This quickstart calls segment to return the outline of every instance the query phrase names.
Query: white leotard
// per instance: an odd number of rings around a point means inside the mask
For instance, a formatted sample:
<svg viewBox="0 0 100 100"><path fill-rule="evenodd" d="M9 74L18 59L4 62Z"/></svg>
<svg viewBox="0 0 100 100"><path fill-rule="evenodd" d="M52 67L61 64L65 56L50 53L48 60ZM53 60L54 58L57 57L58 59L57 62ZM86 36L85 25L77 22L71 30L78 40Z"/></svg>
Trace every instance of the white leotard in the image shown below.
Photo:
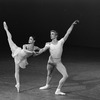
<svg viewBox="0 0 100 100"><path fill-rule="evenodd" d="M45 47L48 48L49 48L50 54L49 58L48 63L55 63L56 64L60 62L61 60L61 58L63 50L64 39L63 38L61 39L56 43L58 44L52 44L51 42L47 43L46 43Z"/></svg>
<svg viewBox="0 0 100 100"><path fill-rule="evenodd" d="M61 58L63 50L64 39L63 38L59 40L57 44L52 44L51 42L47 43L46 44L45 46L49 48L50 52L50 54L52 57L53 58Z"/></svg>

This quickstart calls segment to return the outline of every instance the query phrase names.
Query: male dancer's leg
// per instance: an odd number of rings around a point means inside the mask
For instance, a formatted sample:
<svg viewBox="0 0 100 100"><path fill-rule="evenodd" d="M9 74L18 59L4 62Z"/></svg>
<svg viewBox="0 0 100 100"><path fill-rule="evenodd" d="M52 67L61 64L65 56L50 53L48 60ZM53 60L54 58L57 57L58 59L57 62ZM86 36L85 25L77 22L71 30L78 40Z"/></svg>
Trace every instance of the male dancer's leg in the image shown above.
<svg viewBox="0 0 100 100"><path fill-rule="evenodd" d="M61 89L68 76L65 66L60 62L56 64L58 65L56 67L57 69L62 75L63 76L59 82L59 84L56 90L55 94L57 95L61 94L59 95L65 95L65 93L61 92Z"/></svg>
<svg viewBox="0 0 100 100"><path fill-rule="evenodd" d="M42 87L39 88L42 89L48 89L50 87L50 83L52 76L53 71L55 66L53 64L49 64L48 62L47 67L47 74L46 85Z"/></svg>

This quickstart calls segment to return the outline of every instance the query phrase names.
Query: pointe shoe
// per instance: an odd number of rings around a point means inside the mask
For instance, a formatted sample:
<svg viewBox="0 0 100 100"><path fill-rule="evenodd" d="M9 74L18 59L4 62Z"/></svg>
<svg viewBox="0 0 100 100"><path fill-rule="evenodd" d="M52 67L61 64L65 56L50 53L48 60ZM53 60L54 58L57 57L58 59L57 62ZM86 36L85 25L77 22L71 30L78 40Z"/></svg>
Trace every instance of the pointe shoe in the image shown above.
<svg viewBox="0 0 100 100"><path fill-rule="evenodd" d="M66 93L59 91L61 90L56 90L55 95L66 95Z"/></svg>
<svg viewBox="0 0 100 100"><path fill-rule="evenodd" d="M47 89L51 86L48 85L45 85L45 86L38 88L41 90Z"/></svg>
<svg viewBox="0 0 100 100"><path fill-rule="evenodd" d="M7 31L8 29L8 27L5 21L4 20L3 25L5 30Z"/></svg>
<svg viewBox="0 0 100 100"><path fill-rule="evenodd" d="M17 90L18 93L20 89L20 84L16 84L15 86Z"/></svg>

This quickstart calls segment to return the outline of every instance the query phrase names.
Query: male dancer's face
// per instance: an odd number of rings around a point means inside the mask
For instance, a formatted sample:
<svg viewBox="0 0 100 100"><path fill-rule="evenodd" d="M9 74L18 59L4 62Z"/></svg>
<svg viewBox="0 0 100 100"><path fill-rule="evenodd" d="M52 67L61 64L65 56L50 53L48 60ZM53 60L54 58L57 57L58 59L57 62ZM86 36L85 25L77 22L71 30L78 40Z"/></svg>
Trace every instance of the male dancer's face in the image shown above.
<svg viewBox="0 0 100 100"><path fill-rule="evenodd" d="M55 32L51 32L50 35L50 36L52 40L57 38L57 36Z"/></svg>

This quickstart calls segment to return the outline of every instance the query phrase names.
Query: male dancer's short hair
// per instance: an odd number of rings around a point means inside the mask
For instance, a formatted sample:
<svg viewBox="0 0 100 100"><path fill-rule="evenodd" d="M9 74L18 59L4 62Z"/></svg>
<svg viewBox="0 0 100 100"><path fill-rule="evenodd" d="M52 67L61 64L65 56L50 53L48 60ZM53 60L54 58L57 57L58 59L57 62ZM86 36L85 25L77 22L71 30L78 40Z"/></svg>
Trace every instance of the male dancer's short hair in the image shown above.
<svg viewBox="0 0 100 100"><path fill-rule="evenodd" d="M53 32L54 32L56 36L58 36L58 32L54 30L51 30L50 33Z"/></svg>

